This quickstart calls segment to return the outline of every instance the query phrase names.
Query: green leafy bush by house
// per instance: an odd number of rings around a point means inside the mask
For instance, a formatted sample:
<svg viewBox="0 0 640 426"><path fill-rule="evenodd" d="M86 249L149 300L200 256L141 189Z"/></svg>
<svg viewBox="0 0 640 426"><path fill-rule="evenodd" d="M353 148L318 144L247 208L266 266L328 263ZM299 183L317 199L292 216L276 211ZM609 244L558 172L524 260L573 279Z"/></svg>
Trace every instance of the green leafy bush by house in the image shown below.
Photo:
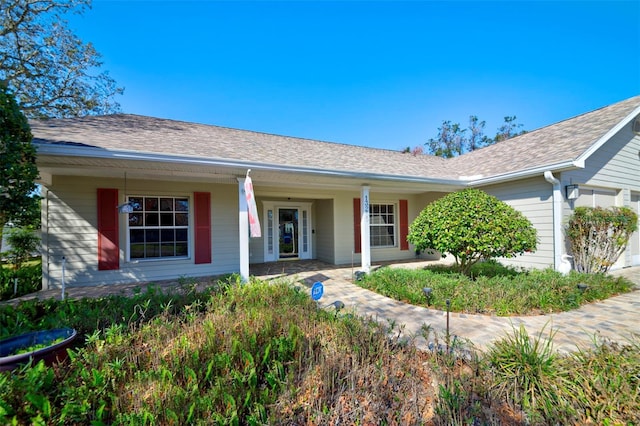
<svg viewBox="0 0 640 426"><path fill-rule="evenodd" d="M638 227L638 215L629 208L623 207L612 207L608 208L596 207L577 207L569 220L566 232L574 260L575 268L578 272L589 273L606 273L617 260L627 247L630 237Z"/></svg>
<svg viewBox="0 0 640 426"><path fill-rule="evenodd" d="M520 212L495 197L476 189L466 189L448 195L429 204L410 225L408 241L416 246L416 250L435 249L444 255L451 254L454 258L459 271L468 275L472 266L481 260L502 257L510 258L536 249L536 231L529 220Z"/></svg>

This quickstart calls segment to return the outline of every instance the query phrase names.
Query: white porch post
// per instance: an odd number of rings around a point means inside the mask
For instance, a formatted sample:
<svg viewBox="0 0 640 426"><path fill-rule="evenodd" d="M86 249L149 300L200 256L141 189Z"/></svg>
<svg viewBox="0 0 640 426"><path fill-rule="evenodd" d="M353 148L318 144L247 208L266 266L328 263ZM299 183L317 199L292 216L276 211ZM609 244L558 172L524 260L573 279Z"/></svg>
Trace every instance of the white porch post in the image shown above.
<svg viewBox="0 0 640 426"><path fill-rule="evenodd" d="M370 197L369 193L370 187L364 184L361 189L361 267L363 272L369 273L371 268L370 232L370 217L369 213Z"/></svg>
<svg viewBox="0 0 640 426"><path fill-rule="evenodd" d="M249 279L249 234L248 207L244 187L245 178L238 178L239 204L239 255L240 275L243 282L247 282Z"/></svg>

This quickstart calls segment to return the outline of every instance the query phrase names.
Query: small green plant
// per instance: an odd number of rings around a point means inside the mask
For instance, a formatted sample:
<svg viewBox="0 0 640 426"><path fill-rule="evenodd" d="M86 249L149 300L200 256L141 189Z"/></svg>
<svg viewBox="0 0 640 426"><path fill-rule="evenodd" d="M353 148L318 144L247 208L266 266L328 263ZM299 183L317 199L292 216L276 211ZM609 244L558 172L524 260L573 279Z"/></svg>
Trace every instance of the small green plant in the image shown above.
<svg viewBox="0 0 640 426"><path fill-rule="evenodd" d="M529 220L521 213L495 197L476 189L465 189L445 196L429 204L419 215L410 226L407 240L414 245L416 250L435 249L444 256L453 255L458 271L468 276L472 266L482 260L500 257L511 257L535 250L536 246L536 231Z"/></svg>

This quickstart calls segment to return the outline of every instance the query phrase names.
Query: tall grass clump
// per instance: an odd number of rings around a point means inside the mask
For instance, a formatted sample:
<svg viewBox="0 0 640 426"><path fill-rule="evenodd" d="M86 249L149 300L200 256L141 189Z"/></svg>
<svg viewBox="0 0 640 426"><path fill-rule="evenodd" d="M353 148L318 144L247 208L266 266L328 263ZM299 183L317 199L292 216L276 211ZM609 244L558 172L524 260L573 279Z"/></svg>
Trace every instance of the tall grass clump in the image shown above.
<svg viewBox="0 0 640 426"><path fill-rule="evenodd" d="M626 342L594 341L594 347L586 349L580 349L564 358L561 365L574 385L571 395L577 413L577 421L581 424L638 424L640 420L640 335L634 335Z"/></svg>
<svg viewBox="0 0 640 426"><path fill-rule="evenodd" d="M530 336L522 325L518 329L514 328L513 333L496 342L490 347L487 357L488 366L493 376L491 391L495 398L522 408L534 423L543 419L564 418L570 416L571 408L566 399L569 387L564 385L563 371L559 367L557 361L557 354L553 349L552 341L555 334L552 330L549 337L543 337L544 328L535 338Z"/></svg>

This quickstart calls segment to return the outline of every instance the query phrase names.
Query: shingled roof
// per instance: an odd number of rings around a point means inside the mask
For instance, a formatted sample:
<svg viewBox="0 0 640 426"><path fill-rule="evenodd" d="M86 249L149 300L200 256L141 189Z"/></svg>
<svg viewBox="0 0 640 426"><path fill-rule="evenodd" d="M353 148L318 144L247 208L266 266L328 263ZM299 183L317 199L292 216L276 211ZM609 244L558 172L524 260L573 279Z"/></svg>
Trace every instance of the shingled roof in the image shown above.
<svg viewBox="0 0 640 426"><path fill-rule="evenodd" d="M622 121L640 112L640 95L626 100L525 134L497 144L448 160L428 155L414 155L397 151L385 150L199 124L128 114L49 120L34 120L31 124L35 144L53 146L79 146L101 150L169 155L177 158L191 157L225 161L237 161L286 167L295 166L324 170L450 180L471 176L475 179L507 175L548 166L552 171L554 166L574 161L590 149Z"/></svg>
<svg viewBox="0 0 640 426"><path fill-rule="evenodd" d="M538 129L450 160L450 167L462 171L464 175L473 175L477 178L511 174L523 171L547 167L552 170L559 165L576 161L596 144L611 130L626 119L631 119L640 113L640 95L626 100Z"/></svg>
<svg viewBox="0 0 640 426"><path fill-rule="evenodd" d="M416 156L395 151L378 149L263 133L128 114L111 115L49 120L36 120L30 122L35 144L78 146L114 151L139 152L227 161L237 161L284 166L296 166L331 171L359 172L401 176L414 176L445 179L456 177L446 165L446 160L433 156Z"/></svg>

